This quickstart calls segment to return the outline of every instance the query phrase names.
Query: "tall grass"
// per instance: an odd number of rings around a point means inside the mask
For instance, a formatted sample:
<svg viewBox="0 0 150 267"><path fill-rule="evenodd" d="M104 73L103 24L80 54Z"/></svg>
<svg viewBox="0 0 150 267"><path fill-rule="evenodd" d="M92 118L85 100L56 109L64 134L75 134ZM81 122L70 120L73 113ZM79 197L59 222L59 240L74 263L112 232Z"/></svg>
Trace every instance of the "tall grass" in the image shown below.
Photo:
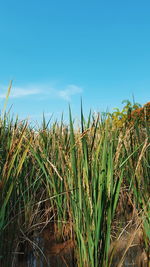
<svg viewBox="0 0 150 267"><path fill-rule="evenodd" d="M1 119L0 128L0 168L1 172L0 185L0 254L2 266L10 266L14 264L15 255L31 238L34 231L38 229L43 229L46 225L50 228L54 227L57 236L60 240L73 239L75 246L75 260L78 266L103 266L111 266L111 259L109 256L109 250L112 237L112 228L118 212L118 204L121 198L121 191L124 186L128 187L128 192L131 194L132 202L140 217L141 222L143 226L144 238L144 245L148 254L150 238L150 209L149 200L150 184L149 179L150 175L149 130L149 126L146 121L144 126L139 124L124 126L121 128L116 127L110 117L92 116L90 112L87 122L84 117L81 103L81 127L77 130L74 126L70 107L69 112L70 120L69 125L65 125L62 120L60 124L56 122L52 124L47 124L44 117L41 128L36 132L30 128L27 122L12 121L6 113Z"/></svg>

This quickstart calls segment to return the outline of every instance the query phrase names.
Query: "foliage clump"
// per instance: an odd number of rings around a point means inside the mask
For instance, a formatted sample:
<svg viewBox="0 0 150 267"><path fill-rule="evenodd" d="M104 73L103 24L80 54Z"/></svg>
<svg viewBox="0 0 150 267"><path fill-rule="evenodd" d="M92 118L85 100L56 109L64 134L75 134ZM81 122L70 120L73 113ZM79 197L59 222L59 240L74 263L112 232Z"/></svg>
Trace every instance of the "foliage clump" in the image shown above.
<svg viewBox="0 0 150 267"><path fill-rule="evenodd" d="M150 102L147 103L142 107L136 109L132 111L130 115L128 117L129 121L130 119L133 125L134 122L137 122L141 124L144 124L146 121L149 125L150 123Z"/></svg>
<svg viewBox="0 0 150 267"><path fill-rule="evenodd" d="M146 103L143 107L138 103L136 103L132 104L129 100L125 100L121 103L125 104L125 105L121 111L119 108L115 108L115 110L111 115L114 125L119 128L124 126L125 125L133 125L136 123L140 124L141 125L145 125L145 123L146 123L150 124L150 102Z"/></svg>

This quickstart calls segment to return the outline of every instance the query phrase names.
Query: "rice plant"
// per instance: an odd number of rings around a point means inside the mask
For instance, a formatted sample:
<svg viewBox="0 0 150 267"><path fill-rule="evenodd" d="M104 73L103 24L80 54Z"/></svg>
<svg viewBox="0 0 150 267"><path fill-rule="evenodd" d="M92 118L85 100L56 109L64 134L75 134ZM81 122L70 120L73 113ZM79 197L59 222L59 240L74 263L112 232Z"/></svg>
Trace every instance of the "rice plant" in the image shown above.
<svg viewBox="0 0 150 267"><path fill-rule="evenodd" d="M149 203L150 181L150 151L149 118L147 114L142 121L137 120L134 124L132 120L127 121L128 117L118 126L114 117L107 114L103 116L99 114L95 115L89 114L87 121L84 117L81 102L81 124L78 130L74 125L71 110L69 106L69 124L65 125L62 119L60 124L47 122L44 117L41 127L36 131L29 126L27 121L12 120L6 110L6 101L0 121L0 169L1 173L0 182L0 258L1 266L17 266L16 255L22 251L24 253L29 245L34 249L33 235L35 231L40 232L46 227L56 235L56 239L60 242L72 240L74 248L74 265L79 266L94 267L98 266L107 267L111 266L116 249L111 247L114 241L113 232L118 238L121 234L122 229L128 222L126 216L128 206L126 198L130 201L137 216L133 215L133 220L137 220L137 229L141 228L143 233L143 245L149 258L150 233L150 207ZM134 238L135 231L130 241L124 249L124 253L121 258L118 267L122 264ZM45 253L39 248L40 254ZM125 203L125 210L122 209ZM7 99L10 91L9 87Z"/></svg>

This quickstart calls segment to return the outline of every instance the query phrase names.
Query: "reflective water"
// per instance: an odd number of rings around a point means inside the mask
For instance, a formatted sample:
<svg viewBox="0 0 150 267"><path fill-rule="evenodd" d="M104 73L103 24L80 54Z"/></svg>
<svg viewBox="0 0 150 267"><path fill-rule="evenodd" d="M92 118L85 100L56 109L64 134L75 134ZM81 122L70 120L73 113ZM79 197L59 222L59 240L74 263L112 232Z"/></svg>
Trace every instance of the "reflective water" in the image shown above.
<svg viewBox="0 0 150 267"><path fill-rule="evenodd" d="M68 240L60 243L58 243L54 236L55 235L51 235L46 231L41 235L40 236L35 234L33 239L32 242L32 248L27 251L25 256L18 262L17 266L14 267L58 267L64 267L68 266L70 267L74 267L76 266L74 261L73 252L73 244L72 240Z"/></svg>
<svg viewBox="0 0 150 267"><path fill-rule="evenodd" d="M21 259L14 267L67 267L65 266L72 267L76 267L77 265L74 259L74 245L71 239L60 243L56 239L54 235L49 233L49 231L44 231L41 236L39 233L35 233L32 240L32 246L27 252L24 258ZM141 247L137 240L133 240L136 241L129 249L126 254L122 267L147 267L147 261L145 261L146 257ZM127 240L123 239L121 244L120 242L117 249L119 251L114 255L111 267L117 267L120 261L120 259L124 253L125 249L125 245L127 244Z"/></svg>

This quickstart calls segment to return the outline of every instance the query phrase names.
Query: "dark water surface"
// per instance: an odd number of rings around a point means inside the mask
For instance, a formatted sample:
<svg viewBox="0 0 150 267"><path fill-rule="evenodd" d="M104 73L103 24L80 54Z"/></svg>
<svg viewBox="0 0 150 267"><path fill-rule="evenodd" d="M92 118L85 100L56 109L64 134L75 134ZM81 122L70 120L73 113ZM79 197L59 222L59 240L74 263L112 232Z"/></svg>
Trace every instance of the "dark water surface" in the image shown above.
<svg viewBox="0 0 150 267"><path fill-rule="evenodd" d="M68 240L60 243L59 241L59 244L54 236L55 235L49 235L47 231L46 230L43 234L39 236L38 234L34 236L32 246L30 249L28 249L24 256L20 257L20 260L18 260L18 263L16 263L15 267L60 267L64 267L68 266L71 267L75 267L76 265L74 259L73 242L72 240Z"/></svg>
<svg viewBox="0 0 150 267"><path fill-rule="evenodd" d="M77 265L74 258L74 248L73 241L69 240L59 243L56 239L53 234L49 234L49 231L43 231L45 232L39 236L39 233L35 234L33 239L31 248L26 251L25 255L12 267L67 267L65 266L72 267L76 267ZM128 250L126 254L124 262L122 267L147 267L148 265L147 261L144 260L145 256L143 256L143 252L141 246L135 242ZM120 248L114 257L112 262L111 267L118 267L119 262L124 252L124 247L122 250L120 243Z"/></svg>

